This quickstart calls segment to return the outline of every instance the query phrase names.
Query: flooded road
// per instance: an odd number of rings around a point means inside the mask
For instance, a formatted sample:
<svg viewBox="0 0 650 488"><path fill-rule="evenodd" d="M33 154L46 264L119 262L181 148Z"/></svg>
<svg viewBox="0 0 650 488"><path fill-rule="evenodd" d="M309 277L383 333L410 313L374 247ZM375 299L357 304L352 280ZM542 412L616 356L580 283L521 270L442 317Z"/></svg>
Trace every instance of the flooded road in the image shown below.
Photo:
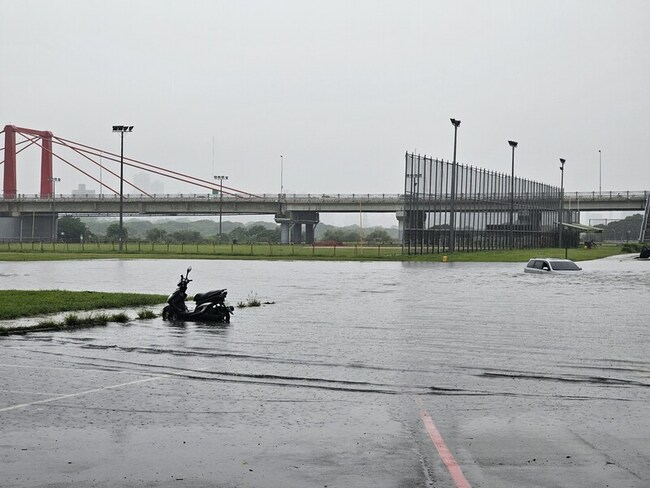
<svg viewBox="0 0 650 488"><path fill-rule="evenodd" d="M41 333L0 338L0 486L433 487L650 487L650 263L619 257L581 263L584 272L571 276L523 274L523 264L210 261L101 261L0 263L0 288L126 291L169 294L188 264L193 266L189 294L227 286L231 305L255 295L268 306L237 309L230 325L172 324L156 319L64 333Z"/></svg>

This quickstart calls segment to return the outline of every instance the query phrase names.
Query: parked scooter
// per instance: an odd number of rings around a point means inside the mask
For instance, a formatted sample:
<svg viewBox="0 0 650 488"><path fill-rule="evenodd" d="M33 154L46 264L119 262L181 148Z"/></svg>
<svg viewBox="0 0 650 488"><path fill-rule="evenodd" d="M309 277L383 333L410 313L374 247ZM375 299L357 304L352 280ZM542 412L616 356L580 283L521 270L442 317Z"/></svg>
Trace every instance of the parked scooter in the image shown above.
<svg viewBox="0 0 650 488"><path fill-rule="evenodd" d="M163 308L162 315L163 320L178 321L189 321L222 322L226 323L230 322L230 317L234 312L234 307L228 305L225 300L227 293L227 289L212 290L205 293L196 294L193 299L196 304L194 310L189 310L186 304L187 294L187 286L192 280L188 278L189 272L193 269L190 265L185 276L181 275L177 288L169 297L167 301L168 305Z"/></svg>

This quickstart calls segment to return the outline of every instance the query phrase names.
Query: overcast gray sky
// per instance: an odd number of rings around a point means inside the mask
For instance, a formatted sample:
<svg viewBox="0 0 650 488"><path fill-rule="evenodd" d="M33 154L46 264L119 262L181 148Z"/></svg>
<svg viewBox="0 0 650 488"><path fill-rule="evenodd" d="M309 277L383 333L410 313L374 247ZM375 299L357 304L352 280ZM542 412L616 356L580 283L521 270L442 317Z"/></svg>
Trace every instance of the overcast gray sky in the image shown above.
<svg viewBox="0 0 650 488"><path fill-rule="evenodd" d="M599 148L602 152L602 190L650 190L650 1L632 0L351 1L266 0L262 1L0 0L0 123L53 131L56 135L119 153L119 136L110 132L113 123L136 126L125 142L126 155L198 176L229 175L229 185L251 192L280 192L280 154L284 156L284 191L319 193L399 193L403 187L404 152L408 150L451 160L453 148L451 117L459 118L458 161L510 173L510 139L517 140L516 172L520 176L560 186L559 156L566 158L565 187L569 191L599 190ZM37 178L24 176L26 171L38 172L38 150L19 156L19 193L38 192ZM66 192L84 181L57 161L54 171L63 179L56 190ZM165 191L188 191L187 187L165 181Z"/></svg>

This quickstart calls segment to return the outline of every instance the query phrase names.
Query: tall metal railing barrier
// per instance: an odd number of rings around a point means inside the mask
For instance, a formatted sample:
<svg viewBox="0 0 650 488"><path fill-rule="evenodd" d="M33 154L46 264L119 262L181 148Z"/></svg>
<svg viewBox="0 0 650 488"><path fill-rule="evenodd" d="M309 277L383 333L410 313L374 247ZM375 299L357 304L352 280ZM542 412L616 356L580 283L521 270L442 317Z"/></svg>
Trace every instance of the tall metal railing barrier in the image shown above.
<svg viewBox="0 0 650 488"><path fill-rule="evenodd" d="M427 157L406 152L405 160L403 230L403 252L410 254L421 254L447 252L457 250L464 251L553 247L558 245L558 222L570 223L577 217L577 212L565 208L563 219L559 220L561 205L561 192L559 188L545 184L516 177L480 168Z"/></svg>

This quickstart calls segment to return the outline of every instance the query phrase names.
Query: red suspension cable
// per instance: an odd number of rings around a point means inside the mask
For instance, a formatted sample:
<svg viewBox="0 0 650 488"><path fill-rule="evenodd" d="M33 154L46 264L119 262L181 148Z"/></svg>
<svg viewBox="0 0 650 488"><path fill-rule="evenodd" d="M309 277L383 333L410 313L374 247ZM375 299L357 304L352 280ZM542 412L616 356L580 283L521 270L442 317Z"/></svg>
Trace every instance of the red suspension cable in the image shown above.
<svg viewBox="0 0 650 488"><path fill-rule="evenodd" d="M130 158L124 158L124 161L128 161L135 164L124 163L130 166L145 170L150 172L198 186L213 190L222 188L229 191L223 192L235 196L245 195L245 196L258 198L257 195L226 186L219 185L213 182L188 175ZM101 151L102 154L107 154L118 159L106 158L115 161L120 161L119 155L109 152L100 150L90 146L73 141L58 137L53 137L60 141L76 145L90 150L89 153L96 156L100 155L93 151Z"/></svg>
<svg viewBox="0 0 650 488"><path fill-rule="evenodd" d="M59 138L53 136L53 139L57 139L56 141L52 141L70 149L74 151L83 157L87 159L97 166L99 166L104 169L109 173L119 179L119 175L111 170L104 166L99 164L95 161L83 153L83 151L73 147L63 142L58 141ZM124 178L124 181L137 190L146 195L153 198L151 194L148 193L134 184ZM93 177L90 177L95 181L100 183L104 187L109 189L115 193L120 194L114 190L107 185Z"/></svg>

